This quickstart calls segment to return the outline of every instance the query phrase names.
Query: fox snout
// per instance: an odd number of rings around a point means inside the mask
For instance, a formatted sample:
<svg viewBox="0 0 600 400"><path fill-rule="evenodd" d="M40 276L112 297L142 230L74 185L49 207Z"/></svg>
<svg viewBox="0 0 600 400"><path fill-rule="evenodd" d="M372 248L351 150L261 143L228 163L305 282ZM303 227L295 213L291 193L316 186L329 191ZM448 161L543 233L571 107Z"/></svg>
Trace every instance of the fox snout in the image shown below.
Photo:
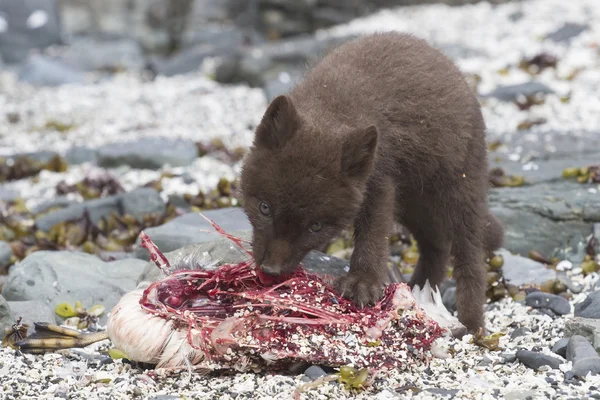
<svg viewBox="0 0 600 400"><path fill-rule="evenodd" d="M293 254L290 252L291 247L287 241L281 240L275 240L268 244L267 244L263 258L257 262L262 271L270 275L277 276L286 273L291 272L299 261L294 260Z"/></svg>

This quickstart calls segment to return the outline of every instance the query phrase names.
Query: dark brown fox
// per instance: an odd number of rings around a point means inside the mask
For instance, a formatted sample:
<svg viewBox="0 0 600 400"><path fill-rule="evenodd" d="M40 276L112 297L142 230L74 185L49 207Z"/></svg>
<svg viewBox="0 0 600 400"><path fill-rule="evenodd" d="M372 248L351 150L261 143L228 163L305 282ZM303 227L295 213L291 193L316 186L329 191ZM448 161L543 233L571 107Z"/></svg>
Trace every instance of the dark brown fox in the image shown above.
<svg viewBox="0 0 600 400"><path fill-rule="evenodd" d="M366 36L343 44L324 57L288 95L276 97L268 107L256 131L253 146L244 163L241 182L245 210L253 227L252 252L263 271L272 275L290 272L310 250L320 248L346 228L354 226L355 244L348 274L335 283L339 291L362 307L381 298L387 278L388 238L396 221L408 228L417 240L421 255L409 285L423 286L428 279L433 288L443 281L450 256L454 257L454 274L457 284L457 306L459 319L471 332L484 325L483 314L486 283L483 265L484 255L502 246L503 228L489 212L487 203L488 169L484 122L478 101L462 75L451 60L422 40L402 33L384 33Z"/></svg>

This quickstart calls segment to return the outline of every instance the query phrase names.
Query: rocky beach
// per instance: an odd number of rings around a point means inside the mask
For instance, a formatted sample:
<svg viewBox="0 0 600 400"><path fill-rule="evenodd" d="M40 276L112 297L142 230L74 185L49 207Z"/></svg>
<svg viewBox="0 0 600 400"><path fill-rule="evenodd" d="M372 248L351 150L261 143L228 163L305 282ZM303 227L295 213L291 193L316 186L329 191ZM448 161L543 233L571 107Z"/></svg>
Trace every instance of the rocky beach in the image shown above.
<svg viewBox="0 0 600 400"><path fill-rule="evenodd" d="M434 357L429 365L373 377L367 389L352 392L335 380L319 383L321 378L338 372L318 364L287 373L165 373L109 354L109 340L83 348L33 355L7 347L0 348L0 399L290 399L303 386L302 399L358 398L371 399L600 399L600 35L600 8L596 0L460 1L446 3L375 1L356 2L264 1L241 2L186 1L189 21L181 26L182 15L154 3L107 1L105 7L84 7L73 1L33 1L25 7L15 0L0 4L0 330L9 329L20 318L33 329L33 322L48 322L95 331L105 329L107 315L124 294L160 276L137 237L142 230L170 257L183 253L205 254L217 263L239 263L248 256L216 233L199 211L230 233L249 239L251 231L237 192L237 179L254 131L269 101L299 80L311 58L355 36L383 30L401 30L426 39L455 60L478 95L486 121L490 166L489 206L506 228L504 248L485 262L488 280L486 322L490 333L500 333L496 346L484 345L470 334L460 339L444 339L450 358ZM390 242L389 266L407 280L418 258L418 247L400 226ZM348 234L329 245L325 253L311 252L304 263L322 271L341 270L348 264L353 242ZM455 282L450 278L441 289L444 305L452 312L456 309ZM105 309L96 320L74 310L76 302L90 312L98 304ZM130 2L128 14L119 8Z"/></svg>

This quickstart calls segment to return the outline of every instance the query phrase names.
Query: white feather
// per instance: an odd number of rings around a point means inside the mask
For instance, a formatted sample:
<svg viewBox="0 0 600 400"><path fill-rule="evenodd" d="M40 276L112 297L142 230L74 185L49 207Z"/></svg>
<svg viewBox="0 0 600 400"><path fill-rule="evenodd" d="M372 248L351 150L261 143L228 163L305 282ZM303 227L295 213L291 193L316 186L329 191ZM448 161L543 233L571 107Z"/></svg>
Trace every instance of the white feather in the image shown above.
<svg viewBox="0 0 600 400"><path fill-rule="evenodd" d="M440 327L447 329L449 333L458 332L463 332L467 329L459 322L459 320L450 313L443 304L441 294L436 286L435 291L430 284L428 280L422 289L417 285L414 286L412 292L416 302L425 312L428 316L437 322Z"/></svg>

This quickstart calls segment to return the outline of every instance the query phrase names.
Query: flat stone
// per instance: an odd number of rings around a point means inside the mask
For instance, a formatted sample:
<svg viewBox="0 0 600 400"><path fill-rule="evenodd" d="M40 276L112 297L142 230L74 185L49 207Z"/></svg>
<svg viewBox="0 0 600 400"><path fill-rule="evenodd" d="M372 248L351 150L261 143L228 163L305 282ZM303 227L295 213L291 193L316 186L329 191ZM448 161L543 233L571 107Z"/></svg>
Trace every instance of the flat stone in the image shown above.
<svg viewBox="0 0 600 400"><path fill-rule="evenodd" d="M554 344L552 348L552 352L559 355L564 358L566 358L567 346L569 342L569 338L561 338Z"/></svg>
<svg viewBox="0 0 600 400"><path fill-rule="evenodd" d="M589 25L585 24L580 24L568 22L561 27L555 31L547 35L546 38L551 40L555 42L563 42L568 41L577 36L583 32L589 29Z"/></svg>
<svg viewBox="0 0 600 400"><path fill-rule="evenodd" d="M0 241L0 274L4 273L6 270L9 264L10 260L12 256L13 255L11 246L6 242L4 241Z"/></svg>
<svg viewBox="0 0 600 400"><path fill-rule="evenodd" d="M600 353L600 320L596 319L583 318L579 317L575 317L567 320L565 323L565 336L570 337L577 335L583 336L585 338L591 343L596 351Z"/></svg>
<svg viewBox="0 0 600 400"><path fill-rule="evenodd" d="M60 13L56 0L30 0L26 1L18 0L5 0L0 3L0 15L4 21L8 22L5 29L0 30L0 54L5 63L17 63L25 60L31 49L41 49L61 42L61 34Z"/></svg>
<svg viewBox="0 0 600 400"><path fill-rule="evenodd" d="M525 299L526 305L535 308L544 309L548 309L552 311L558 315L564 315L570 313L571 309L569 302L565 298L560 296L542 292L534 292L527 295Z"/></svg>
<svg viewBox="0 0 600 400"><path fill-rule="evenodd" d="M92 149L82 146L74 146L67 151L65 155L66 161L71 165L76 165L88 162L92 163L96 163L97 159L96 150Z"/></svg>
<svg viewBox="0 0 600 400"><path fill-rule="evenodd" d="M574 315L577 317L589 318L596 319L600 319L600 290L596 290L588 295L584 301L575 305Z"/></svg>
<svg viewBox="0 0 600 400"><path fill-rule="evenodd" d="M504 86L499 86L493 91L483 96L484 97L493 97L503 101L513 101L520 96L529 96L537 94L550 94L555 92L552 89L541 83L535 81L531 81L526 83Z"/></svg>
<svg viewBox="0 0 600 400"><path fill-rule="evenodd" d="M536 250L550 257L558 248L562 248L576 237L587 237L592 231L594 221L600 221L600 204L597 193L590 192L588 186L565 180L551 183L544 183L525 187L493 189L489 191L490 210L501 222L505 229L504 247L512 252L525 255L532 250Z"/></svg>
<svg viewBox="0 0 600 400"><path fill-rule="evenodd" d="M549 280L555 278L556 272L550 269L545 267L545 265L531 259L517 255L513 255L508 251L504 249L500 249L496 253L502 256L504 260L504 263L502 269L504 278L507 282L516 286L519 286L527 284L536 284L540 285Z"/></svg>
<svg viewBox="0 0 600 400"><path fill-rule="evenodd" d="M133 168L146 169L158 169L167 164L173 167L186 166L190 165L198 156L198 152L195 143L189 140L173 140L162 138L146 138L135 141L117 143L113 143L100 147L97 151L97 161L98 165L107 168L117 167L123 165L127 165Z"/></svg>
<svg viewBox="0 0 600 400"><path fill-rule="evenodd" d="M116 36L102 35L96 35L92 36L77 36L72 39L68 45L61 49L59 56L62 61L78 69L86 71L102 71L106 72L123 70L132 71L139 71L143 69L145 64L145 59L141 48L138 42L130 38Z"/></svg>
<svg viewBox="0 0 600 400"><path fill-rule="evenodd" d="M60 251L39 251L31 254L10 269L7 281L2 290L2 296L9 301L38 301L49 306L52 310L58 303L67 302L72 304L76 301L81 301L85 307L90 307L96 304L103 304L106 308L106 312L101 319L102 324L106 322L106 315L125 293L135 289L137 280L146 265L143 261L135 259L124 260L107 263L92 255L78 252Z"/></svg>
<svg viewBox="0 0 600 400"><path fill-rule="evenodd" d="M502 358L504 363L511 363L517 360L516 355L515 353L501 353L500 355Z"/></svg>
<svg viewBox="0 0 600 400"><path fill-rule="evenodd" d="M41 322L56 323L56 314L48 305L40 301L9 301L8 303L13 316L16 318L22 317L22 323L29 325L28 332L30 335L35 329L34 322Z"/></svg>
<svg viewBox="0 0 600 400"><path fill-rule="evenodd" d="M151 239L164 254L190 244L198 244L216 240L221 237L209 223L197 213L189 213L176 218L163 225L146 229L145 231ZM206 217L213 221L228 233L238 232L242 231L251 232L252 229L247 217L241 208L235 207L214 210L210 210L203 212ZM137 242L136 256L141 259L150 260L147 251L139 245L139 238Z"/></svg>
<svg viewBox="0 0 600 400"><path fill-rule="evenodd" d="M513 339L513 340L517 338L529 335L532 332L530 328L526 327L518 327L520 328L516 328L511 334L511 339Z"/></svg>
<svg viewBox="0 0 600 400"><path fill-rule="evenodd" d="M28 83L32 85L41 87L44 86L53 87L68 84L80 84L85 82L85 78L82 72L68 65L63 63L59 60L42 55L36 54L32 54L20 68L18 72L18 77L20 81Z"/></svg>
<svg viewBox="0 0 600 400"><path fill-rule="evenodd" d="M70 198L66 196L58 196L50 200L42 203L36 206L32 209L32 213L37 215L38 214L46 212L53 208L64 208L78 203L77 201Z"/></svg>
<svg viewBox="0 0 600 400"><path fill-rule="evenodd" d="M548 366L553 369L558 369L562 362L561 360L555 357L551 356L541 353L532 351L524 350L519 350L516 354L517 359L523 363L526 366L532 369L537 370L543 366Z"/></svg>
<svg viewBox="0 0 600 400"><path fill-rule="evenodd" d="M166 205L163 201L159 192L151 188L139 188L129 192L98 199L89 200L82 203L76 203L59 210L54 211L42 216L36 220L37 227L44 231L48 231L56 224L62 222L81 218L87 210L92 221L97 222L102 218L108 216L113 212L118 214L122 211L139 219L143 218L145 214L164 213L166 209Z"/></svg>
<svg viewBox="0 0 600 400"><path fill-rule="evenodd" d="M425 392L426 391L435 395L440 396L443 398L450 397L450 398L454 398L460 391L459 389L454 389L434 388L425 388Z"/></svg>

